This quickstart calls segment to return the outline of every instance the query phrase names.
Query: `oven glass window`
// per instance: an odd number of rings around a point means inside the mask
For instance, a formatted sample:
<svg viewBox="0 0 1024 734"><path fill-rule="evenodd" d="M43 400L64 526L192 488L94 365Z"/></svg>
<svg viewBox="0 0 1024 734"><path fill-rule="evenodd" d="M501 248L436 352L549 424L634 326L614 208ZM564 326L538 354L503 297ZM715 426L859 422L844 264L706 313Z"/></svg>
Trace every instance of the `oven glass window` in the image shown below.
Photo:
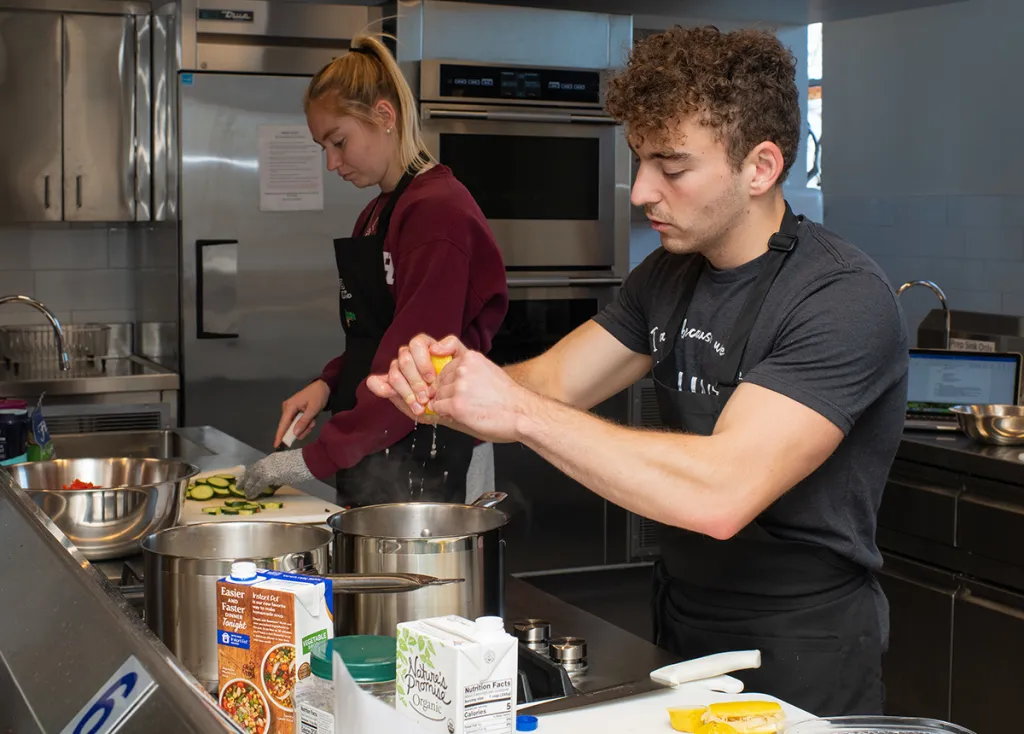
<svg viewBox="0 0 1024 734"><path fill-rule="evenodd" d="M596 138L581 138L508 135L441 134L439 158L469 190L488 219L515 220L597 220L599 212L599 184L600 140Z"/></svg>
<svg viewBox="0 0 1024 734"><path fill-rule="evenodd" d="M519 362L538 356L549 349L563 337L596 315L600 307L597 299L578 299L536 300L511 300L505 320L495 337L488 356L492 361L502 366Z"/></svg>

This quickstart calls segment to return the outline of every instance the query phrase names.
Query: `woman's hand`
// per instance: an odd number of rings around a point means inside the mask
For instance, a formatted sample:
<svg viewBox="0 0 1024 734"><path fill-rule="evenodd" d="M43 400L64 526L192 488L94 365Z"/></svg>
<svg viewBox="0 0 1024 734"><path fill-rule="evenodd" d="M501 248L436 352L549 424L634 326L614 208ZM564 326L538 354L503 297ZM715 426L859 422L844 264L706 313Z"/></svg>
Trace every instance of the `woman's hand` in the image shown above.
<svg viewBox="0 0 1024 734"><path fill-rule="evenodd" d="M302 439L309 435L315 423L316 418L326 406L330 396L330 389L326 382L318 379L282 403L282 414L274 441L274 447L280 446L287 431L297 414L302 413L302 417L295 426L295 433L296 439Z"/></svg>

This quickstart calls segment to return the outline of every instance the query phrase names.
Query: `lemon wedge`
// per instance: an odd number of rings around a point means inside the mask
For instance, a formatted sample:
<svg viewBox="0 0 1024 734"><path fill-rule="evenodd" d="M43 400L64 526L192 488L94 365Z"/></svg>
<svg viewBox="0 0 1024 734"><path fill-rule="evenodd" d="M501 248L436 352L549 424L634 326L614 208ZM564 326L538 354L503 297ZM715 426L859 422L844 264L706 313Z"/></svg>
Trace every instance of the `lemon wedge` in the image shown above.
<svg viewBox="0 0 1024 734"><path fill-rule="evenodd" d="M715 721L703 724L697 728L695 734L738 734L738 730L727 723Z"/></svg>
<svg viewBox="0 0 1024 734"><path fill-rule="evenodd" d="M688 734L694 734L702 724L702 717L707 708L683 707L685 708L669 708L668 711L672 728L678 731Z"/></svg>
<svg viewBox="0 0 1024 734"><path fill-rule="evenodd" d="M453 357L449 355L447 356L434 356L432 354L430 358L435 370L435 373L439 375L445 366L452 361ZM436 415L436 413L429 408L425 408L425 415Z"/></svg>

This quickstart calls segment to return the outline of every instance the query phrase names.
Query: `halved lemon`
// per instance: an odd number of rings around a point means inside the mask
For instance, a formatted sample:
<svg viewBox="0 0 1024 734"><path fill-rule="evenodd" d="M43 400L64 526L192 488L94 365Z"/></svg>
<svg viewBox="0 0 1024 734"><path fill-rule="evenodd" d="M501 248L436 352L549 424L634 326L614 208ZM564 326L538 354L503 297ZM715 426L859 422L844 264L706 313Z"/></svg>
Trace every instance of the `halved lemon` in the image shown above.
<svg viewBox="0 0 1024 734"><path fill-rule="evenodd" d="M726 723L717 721L703 724L697 728L695 734L738 734L738 730L732 726Z"/></svg>
<svg viewBox="0 0 1024 734"><path fill-rule="evenodd" d="M439 375L445 366L452 361L453 357L449 355L447 356L437 356L431 355L430 359L435 369L435 373ZM425 415L436 415L436 413L429 408L425 408Z"/></svg>
<svg viewBox="0 0 1024 734"><path fill-rule="evenodd" d="M688 734L694 734L702 724L702 717L707 708L681 707L683 708L669 708L668 711L672 728L678 731Z"/></svg>

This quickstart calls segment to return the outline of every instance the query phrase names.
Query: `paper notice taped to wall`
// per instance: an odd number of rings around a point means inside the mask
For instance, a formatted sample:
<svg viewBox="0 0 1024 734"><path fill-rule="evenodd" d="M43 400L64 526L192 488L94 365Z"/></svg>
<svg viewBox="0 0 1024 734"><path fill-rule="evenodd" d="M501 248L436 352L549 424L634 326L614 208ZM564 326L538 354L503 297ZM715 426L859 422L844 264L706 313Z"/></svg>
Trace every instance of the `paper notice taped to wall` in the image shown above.
<svg viewBox="0 0 1024 734"><path fill-rule="evenodd" d="M258 156L261 211L322 211L324 198L323 189L323 165L321 149L313 140L306 126L259 125Z"/></svg>

